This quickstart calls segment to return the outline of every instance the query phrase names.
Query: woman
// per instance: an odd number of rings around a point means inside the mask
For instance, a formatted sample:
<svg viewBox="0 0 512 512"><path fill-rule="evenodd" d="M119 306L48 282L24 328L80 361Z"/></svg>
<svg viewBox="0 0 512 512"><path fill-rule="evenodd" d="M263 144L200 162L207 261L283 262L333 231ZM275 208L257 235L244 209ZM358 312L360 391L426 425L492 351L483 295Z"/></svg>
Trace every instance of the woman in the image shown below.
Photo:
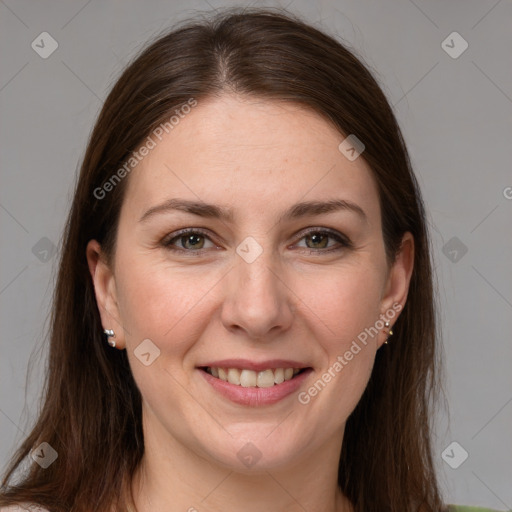
<svg viewBox="0 0 512 512"><path fill-rule="evenodd" d="M289 15L272 11L227 12L210 20L177 28L151 44L123 73L106 100L88 144L66 230L54 303L46 398L35 428L20 448L4 477L0 505L34 504L51 511L168 511L239 510L383 512L467 510L444 505L436 479L430 441L431 407L439 391L439 364L429 248L423 204L401 133L387 100L367 69L340 43ZM19 482L11 481L27 455L32 463Z"/></svg>

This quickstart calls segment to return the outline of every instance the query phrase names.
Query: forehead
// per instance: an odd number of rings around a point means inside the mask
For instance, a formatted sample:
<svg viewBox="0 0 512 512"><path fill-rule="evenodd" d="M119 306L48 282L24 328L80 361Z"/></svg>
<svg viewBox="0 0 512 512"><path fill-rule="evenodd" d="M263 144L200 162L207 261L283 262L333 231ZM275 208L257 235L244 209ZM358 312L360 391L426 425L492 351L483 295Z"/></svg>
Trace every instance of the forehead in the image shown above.
<svg viewBox="0 0 512 512"><path fill-rule="evenodd" d="M297 104L264 99L225 95L198 102L188 113L175 118L173 125L150 135L154 146L131 172L124 202L130 206L129 210L140 217L147 208L174 197L185 197L231 207L242 215L253 213L278 213L283 207L301 200L343 198L357 201L372 218L380 220L377 191L370 168L362 157L349 161L337 148L345 137L320 115Z"/></svg>

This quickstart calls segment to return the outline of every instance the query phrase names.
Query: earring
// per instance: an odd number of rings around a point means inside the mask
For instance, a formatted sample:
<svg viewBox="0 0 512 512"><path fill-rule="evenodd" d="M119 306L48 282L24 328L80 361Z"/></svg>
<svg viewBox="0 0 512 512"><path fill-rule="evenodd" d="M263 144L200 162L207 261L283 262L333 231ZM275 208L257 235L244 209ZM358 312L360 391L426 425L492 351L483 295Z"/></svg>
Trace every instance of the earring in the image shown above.
<svg viewBox="0 0 512 512"><path fill-rule="evenodd" d="M106 333L108 340L107 338L108 343L111 347L115 348L116 344L115 340L109 338L114 337L115 337L115 333L114 332L112 329L105 329L104 332L105 335Z"/></svg>
<svg viewBox="0 0 512 512"><path fill-rule="evenodd" d="M393 335L393 331L390 328L390 322L388 321L385 322L385 327L390 330L388 332L388 337ZM388 338L387 337L383 344L388 344Z"/></svg>

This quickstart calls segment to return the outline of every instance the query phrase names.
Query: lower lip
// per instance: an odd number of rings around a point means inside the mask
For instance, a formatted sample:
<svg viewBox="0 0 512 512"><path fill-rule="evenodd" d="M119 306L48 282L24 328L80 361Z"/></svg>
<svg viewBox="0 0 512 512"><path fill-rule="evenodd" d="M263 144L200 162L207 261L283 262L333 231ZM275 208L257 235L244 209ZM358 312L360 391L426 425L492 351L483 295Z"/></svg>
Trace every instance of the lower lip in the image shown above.
<svg viewBox="0 0 512 512"><path fill-rule="evenodd" d="M215 377L203 370L199 369L198 370L209 384L218 392L225 397L238 404L249 406L258 406L269 405L277 402L297 391L311 372L311 367L304 371L293 378L280 384L274 384L274 386L265 388L251 387L244 387L227 382Z"/></svg>

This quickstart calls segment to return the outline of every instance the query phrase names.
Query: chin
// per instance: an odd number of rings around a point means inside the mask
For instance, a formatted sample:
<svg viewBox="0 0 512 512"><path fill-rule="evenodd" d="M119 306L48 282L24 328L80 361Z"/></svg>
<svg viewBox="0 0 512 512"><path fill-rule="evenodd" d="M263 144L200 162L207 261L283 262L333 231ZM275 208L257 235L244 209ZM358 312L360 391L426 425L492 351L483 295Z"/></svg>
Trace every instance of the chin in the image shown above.
<svg viewBox="0 0 512 512"><path fill-rule="evenodd" d="M213 447L211 443L203 448L213 462L221 465L227 469L246 474L253 474L295 465L297 456L300 452L299 443L295 442L284 432L267 434L272 430L265 430L253 435L245 435L241 432L227 443L225 437L217 449L212 449Z"/></svg>

